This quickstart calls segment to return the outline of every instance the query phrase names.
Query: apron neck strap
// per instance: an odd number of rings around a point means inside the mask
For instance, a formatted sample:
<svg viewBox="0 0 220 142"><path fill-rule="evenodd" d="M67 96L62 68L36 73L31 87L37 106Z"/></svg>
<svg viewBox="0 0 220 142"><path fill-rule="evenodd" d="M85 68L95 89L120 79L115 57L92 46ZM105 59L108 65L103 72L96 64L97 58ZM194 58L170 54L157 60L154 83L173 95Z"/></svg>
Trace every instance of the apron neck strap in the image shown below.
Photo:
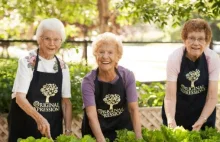
<svg viewBox="0 0 220 142"><path fill-rule="evenodd" d="M34 72L37 71L39 59L39 49L38 47L37 52L36 61L34 69ZM60 62L56 55L55 54L56 61L57 59L58 68L58 72L61 72L61 69Z"/></svg>
<svg viewBox="0 0 220 142"><path fill-rule="evenodd" d="M119 73L117 68L114 68L116 73L119 77L120 79L121 77L120 73ZM96 79L94 80L98 80L98 78L99 68L97 68L96 71Z"/></svg>

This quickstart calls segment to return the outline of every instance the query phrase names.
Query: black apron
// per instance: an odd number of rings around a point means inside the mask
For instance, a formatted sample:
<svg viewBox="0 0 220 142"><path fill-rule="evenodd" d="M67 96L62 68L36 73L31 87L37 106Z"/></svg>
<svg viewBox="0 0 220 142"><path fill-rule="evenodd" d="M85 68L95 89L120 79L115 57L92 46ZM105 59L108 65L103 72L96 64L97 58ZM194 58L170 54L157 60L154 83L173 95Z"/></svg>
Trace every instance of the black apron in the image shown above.
<svg viewBox="0 0 220 142"><path fill-rule="evenodd" d="M38 54L39 51L37 51L36 63L35 68L33 72L33 77L26 97L30 104L49 122L50 126L51 135L54 140L57 136L58 136L63 133L63 129L62 124L63 117L61 103L62 97L61 93L62 89L62 72L58 58L55 56L58 66L58 72L54 73L49 73L41 72L37 71L38 63L39 59ZM37 127L37 125L34 119L25 113L17 104L15 98L12 99L11 108L8 118L9 133L9 137L8 141L11 142L17 142L18 137L19 138L23 138L24 139L30 136L32 136L35 138L41 138L42 136L40 132Z"/></svg>
<svg viewBox="0 0 220 142"><path fill-rule="evenodd" d="M209 78L208 71L208 67L205 55L204 53L194 62L190 60L186 57L186 49L183 56L180 71L177 81L177 93L176 112L175 116L176 124L179 126L183 126L185 129L192 130L192 126L199 118L205 105L208 89ZM205 126L211 127L215 127L216 115L216 107L214 110L202 127L201 130L205 130ZM163 103L162 110L162 114L163 124L167 126L167 121L165 112L164 108L164 104Z"/></svg>
<svg viewBox="0 0 220 142"><path fill-rule="evenodd" d="M126 97L126 93L122 78L119 73L117 69L115 69L116 72L119 77L119 78L116 83L113 84L104 82L98 80L98 68L97 71L95 82L94 80L95 86L95 95L96 107L98 115L98 118L102 132L103 133L105 138L109 138L111 142L115 140L116 136L116 132L114 131L124 129L133 130L132 122L131 121L130 114L128 110L128 106ZM94 137L94 136L89 125L89 122L88 117L84 108L84 115L82 123L82 136L89 134L90 135Z"/></svg>

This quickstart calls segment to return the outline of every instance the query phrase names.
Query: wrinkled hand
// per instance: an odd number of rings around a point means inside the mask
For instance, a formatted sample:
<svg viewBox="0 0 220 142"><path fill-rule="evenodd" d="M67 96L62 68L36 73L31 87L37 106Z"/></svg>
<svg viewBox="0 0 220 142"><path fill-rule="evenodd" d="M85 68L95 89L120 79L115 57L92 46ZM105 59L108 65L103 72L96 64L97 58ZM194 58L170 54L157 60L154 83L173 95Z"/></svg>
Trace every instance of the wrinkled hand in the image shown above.
<svg viewBox="0 0 220 142"><path fill-rule="evenodd" d="M65 135L69 136L72 135L72 131L70 130L66 131L65 129Z"/></svg>
<svg viewBox="0 0 220 142"><path fill-rule="evenodd" d="M48 122L45 118L41 116L37 121L38 130L39 130L41 134L46 136L47 138L51 138L50 128L50 124Z"/></svg>
<svg viewBox="0 0 220 142"><path fill-rule="evenodd" d="M205 123L205 120L201 118L199 118L194 124L192 127L194 128L191 130L198 131L199 131L204 123Z"/></svg>
<svg viewBox="0 0 220 142"><path fill-rule="evenodd" d="M169 128L173 128L177 127L177 125L175 119L168 121L168 126Z"/></svg>
<svg viewBox="0 0 220 142"><path fill-rule="evenodd" d="M96 142L106 142L105 138L103 137L101 138L96 139Z"/></svg>

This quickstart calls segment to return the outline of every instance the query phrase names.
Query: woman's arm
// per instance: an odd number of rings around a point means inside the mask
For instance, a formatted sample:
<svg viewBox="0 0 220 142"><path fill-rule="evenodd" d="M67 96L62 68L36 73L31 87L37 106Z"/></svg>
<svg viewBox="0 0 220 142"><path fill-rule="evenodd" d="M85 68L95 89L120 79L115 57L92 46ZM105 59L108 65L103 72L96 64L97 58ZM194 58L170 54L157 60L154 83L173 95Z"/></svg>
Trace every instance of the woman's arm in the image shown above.
<svg viewBox="0 0 220 142"><path fill-rule="evenodd" d="M28 101L26 98L26 94L25 93L17 92L16 95L16 102L19 106L22 109L36 121L38 128L38 130L42 133L40 134L47 136L45 137L51 138L50 129L50 125L46 119L39 113L38 113Z"/></svg>
<svg viewBox="0 0 220 142"><path fill-rule="evenodd" d="M134 130L137 140L138 139L142 138L141 127L140 118L138 104L137 102L130 102L132 103L128 103L128 106L131 117Z"/></svg>
<svg viewBox="0 0 220 142"><path fill-rule="evenodd" d="M98 116L97 114L96 107L94 106L89 106L84 109L86 109L86 113L88 117L90 127L95 137L97 142L105 142L105 138L101 130L100 124L98 120Z"/></svg>
<svg viewBox="0 0 220 142"><path fill-rule="evenodd" d="M202 126L206 121L213 111L216 106L218 100L217 96L218 88L218 81L209 81L208 93L207 96L205 105L199 118L196 122L192 127L193 127L193 130L200 130L200 129Z"/></svg>
<svg viewBox="0 0 220 142"><path fill-rule="evenodd" d="M62 107L64 119L65 130L65 134L68 135L72 133L71 127L72 125L72 106L71 102L69 98L62 98Z"/></svg>
<svg viewBox="0 0 220 142"><path fill-rule="evenodd" d="M173 128L176 127L175 115L176 111L176 98L177 86L177 82L171 81L167 81L166 86L166 92L164 102L164 106L167 119L167 122L168 126Z"/></svg>

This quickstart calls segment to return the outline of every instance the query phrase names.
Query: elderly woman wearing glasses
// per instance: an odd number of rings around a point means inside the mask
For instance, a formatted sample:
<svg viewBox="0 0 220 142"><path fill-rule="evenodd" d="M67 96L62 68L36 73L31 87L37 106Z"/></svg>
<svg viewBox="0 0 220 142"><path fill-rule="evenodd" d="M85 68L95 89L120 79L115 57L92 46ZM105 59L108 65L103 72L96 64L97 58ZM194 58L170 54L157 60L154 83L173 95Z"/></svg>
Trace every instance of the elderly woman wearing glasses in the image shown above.
<svg viewBox="0 0 220 142"><path fill-rule="evenodd" d="M65 33L64 26L60 20L53 18L43 20L38 27L36 34L38 46L40 47L36 50L30 51L29 55L19 60L16 78L14 82L11 106L10 112L8 117L9 131L9 142L17 142L17 138L26 138L30 136L37 138L44 136L55 139L58 136L63 133L63 117L64 119L66 134L71 133L72 108L70 100L71 95L70 90L70 83L69 70L67 65L61 60L56 57L56 53L65 39Z"/></svg>
<svg viewBox="0 0 220 142"><path fill-rule="evenodd" d="M191 130L204 130L205 126L211 127L215 127L216 113L216 109L218 85L220 66L220 61L218 55L212 50L208 48L212 37L212 33L210 28L207 22L201 19L193 19L186 22L182 30L182 39L184 43L184 47L178 49L171 54L168 60L167 67L167 76L166 93L163 106L162 111L163 124L167 125L173 128L177 126L182 126L186 129Z"/></svg>
<svg viewBox="0 0 220 142"><path fill-rule="evenodd" d="M141 138L141 127L137 99L136 84L134 76L132 72L122 66L118 66L118 63L122 56L122 43L116 35L107 32L100 35L97 38L92 44L94 57L95 56L98 67L97 69L93 70L85 76L82 82L82 91L84 107L84 116L82 124L82 135L90 134L96 138L97 142L105 142L105 138L108 138L112 142L113 142L116 137L116 130L125 129L132 130L136 133L136 138Z"/></svg>

